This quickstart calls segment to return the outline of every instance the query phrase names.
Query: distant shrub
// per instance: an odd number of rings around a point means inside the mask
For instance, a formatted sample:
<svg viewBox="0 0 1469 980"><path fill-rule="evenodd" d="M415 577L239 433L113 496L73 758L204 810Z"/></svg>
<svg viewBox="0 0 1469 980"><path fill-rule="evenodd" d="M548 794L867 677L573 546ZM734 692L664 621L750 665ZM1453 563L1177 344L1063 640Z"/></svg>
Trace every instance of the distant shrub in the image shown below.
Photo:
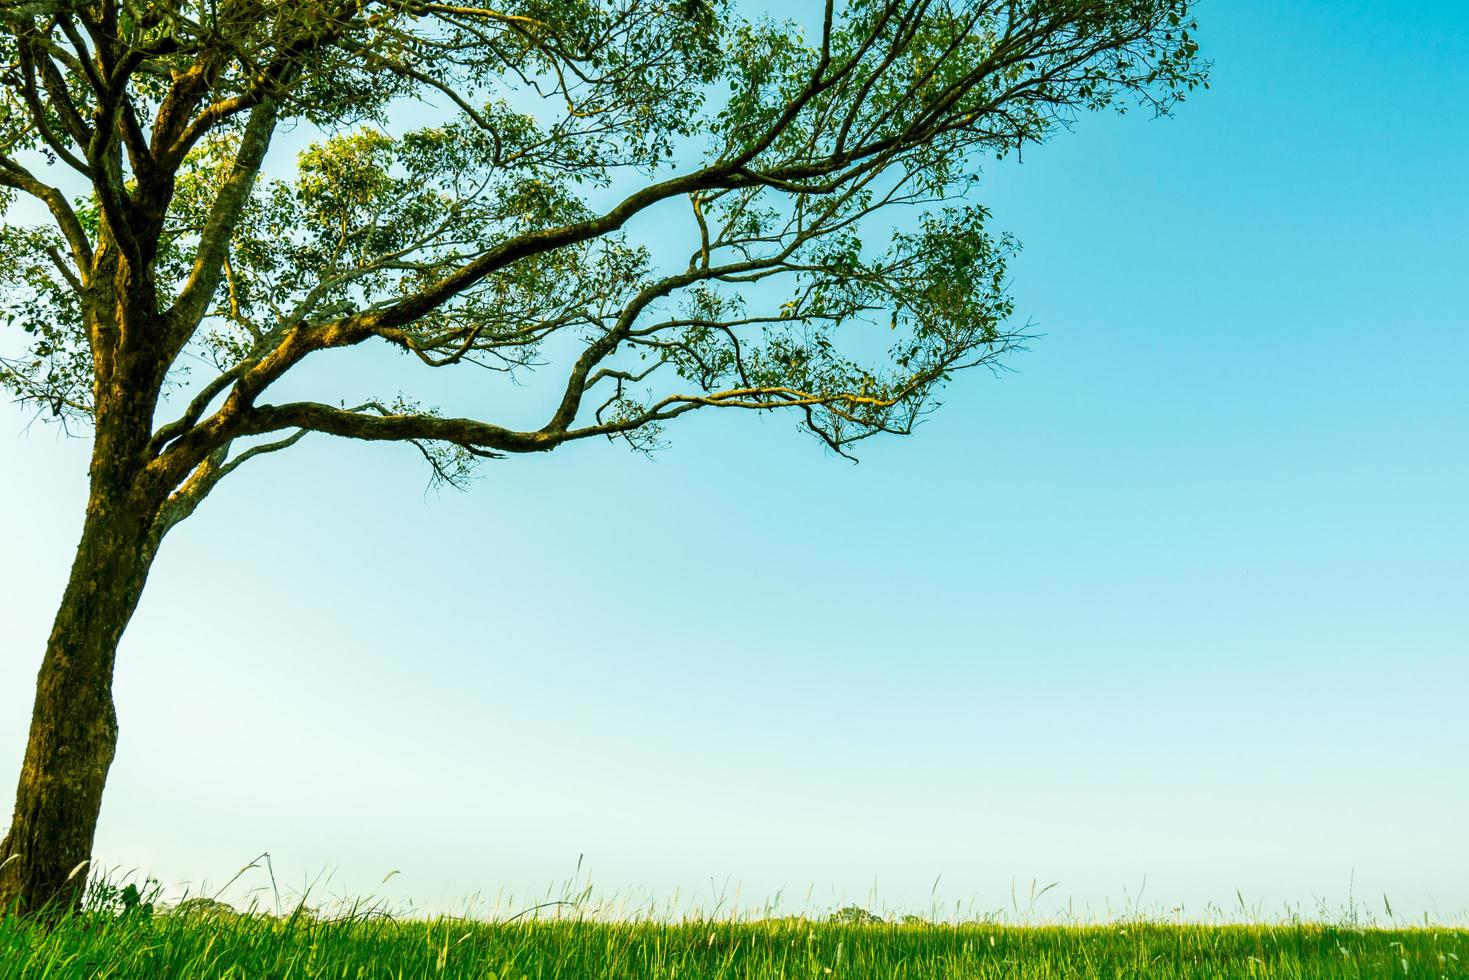
<svg viewBox="0 0 1469 980"><path fill-rule="evenodd" d="M842 908L834 912L829 916L828 921L834 924L863 925L885 924L886 920L880 916L859 906L851 905Z"/></svg>
<svg viewBox="0 0 1469 980"><path fill-rule="evenodd" d="M91 882L85 897L85 906L89 911L107 915L128 916L146 918L153 914L158 896L161 889L156 879L147 878L140 889L138 884L130 882L125 885L120 885L103 876Z"/></svg>

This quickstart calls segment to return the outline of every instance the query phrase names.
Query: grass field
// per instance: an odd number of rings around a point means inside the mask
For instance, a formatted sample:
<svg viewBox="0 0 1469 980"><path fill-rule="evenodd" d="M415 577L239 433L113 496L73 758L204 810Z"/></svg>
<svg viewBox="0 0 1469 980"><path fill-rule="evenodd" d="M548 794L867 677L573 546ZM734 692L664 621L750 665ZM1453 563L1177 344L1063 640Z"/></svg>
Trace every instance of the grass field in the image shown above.
<svg viewBox="0 0 1469 980"><path fill-rule="evenodd" d="M802 919L667 924L596 922L584 919L475 924L461 920L403 921L381 918L323 922L304 917L135 914L77 916L48 927L11 919L0 922L0 978L386 978L447 977L552 980L575 978L644 978L693 980L747 978L1045 978L1402 978L1469 977L1469 929L1367 929L1314 925L1170 925L1133 922L1101 926L1037 926L819 923Z"/></svg>

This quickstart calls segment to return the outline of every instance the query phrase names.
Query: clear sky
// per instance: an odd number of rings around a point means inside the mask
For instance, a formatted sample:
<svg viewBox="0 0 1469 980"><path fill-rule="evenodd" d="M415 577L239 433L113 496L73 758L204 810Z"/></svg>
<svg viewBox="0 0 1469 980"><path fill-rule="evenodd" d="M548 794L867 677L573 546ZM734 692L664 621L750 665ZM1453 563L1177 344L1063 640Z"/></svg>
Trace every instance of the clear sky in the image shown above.
<svg viewBox="0 0 1469 980"><path fill-rule="evenodd" d="M1469 8L1458 2L1212 0L1197 11L1215 83L1169 121L1099 116L986 176L979 196L1026 247L1012 267L1018 311L1042 334L1004 376L967 375L914 439L865 444L860 466L833 458L783 418L720 417L678 426L653 462L602 443L493 464L470 493L430 494L412 449L316 441L242 469L169 539L121 651L116 687L122 733L97 840L102 863L148 869L168 883L222 881L263 850L287 885L331 870L331 894L374 892L434 909L501 892L528 899L581 868L601 893L819 908L840 900L923 910L931 897L988 910L1054 881L1036 912L1172 908L1340 909L1351 896L1413 916L1469 918L1469 385L1469 188ZM0 552L0 803L8 811L39 659L80 525L87 447L0 408L0 507L11 516Z"/></svg>

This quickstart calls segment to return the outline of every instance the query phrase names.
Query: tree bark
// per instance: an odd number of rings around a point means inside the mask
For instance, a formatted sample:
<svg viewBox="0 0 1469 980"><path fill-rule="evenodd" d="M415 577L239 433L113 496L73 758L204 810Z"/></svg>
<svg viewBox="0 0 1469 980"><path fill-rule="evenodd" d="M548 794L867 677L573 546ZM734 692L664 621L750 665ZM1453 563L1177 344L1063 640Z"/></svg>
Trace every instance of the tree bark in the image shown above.
<svg viewBox="0 0 1469 980"><path fill-rule="evenodd" d="M114 754L118 728L111 690L117 645L141 595L155 549L153 519L156 509L139 500L133 474L109 456L105 438L95 446L89 502L80 542L37 680L36 700L10 828L0 846L0 915L78 908L87 878L104 785Z"/></svg>

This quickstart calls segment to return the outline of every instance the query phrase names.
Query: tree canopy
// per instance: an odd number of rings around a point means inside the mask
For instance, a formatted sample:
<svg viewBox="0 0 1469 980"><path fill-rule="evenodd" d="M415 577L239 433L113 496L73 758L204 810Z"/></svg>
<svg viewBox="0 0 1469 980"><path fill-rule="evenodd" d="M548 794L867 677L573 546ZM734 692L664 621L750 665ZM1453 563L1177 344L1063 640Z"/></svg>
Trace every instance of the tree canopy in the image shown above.
<svg viewBox="0 0 1469 980"><path fill-rule="evenodd" d="M1082 110L1138 103L1161 112L1202 80L1186 0L831 0L810 32L707 0L532 0L497 9L413 0L5 1L0 10L0 188L43 204L50 220L0 227L0 298L11 335L1 342L0 383L51 418L98 421L119 384L151 410L173 405L139 448L149 483L166 496L159 527L164 530L238 463L310 433L415 442L445 479L458 479L475 458L549 449L568 441L606 435L646 448L672 419L699 408L788 409L835 451L878 432L908 432L955 370L992 363L1018 341L1005 288L1010 239L992 234L969 190L981 162L1042 140ZM429 391L366 392L359 406L270 400L272 385L311 354L373 342L394 346L427 366L558 372L558 398L534 430L434 414ZM314 138L291 166L265 167L274 136L305 131ZM651 210L660 218L654 242L629 235L628 221Z"/></svg>

